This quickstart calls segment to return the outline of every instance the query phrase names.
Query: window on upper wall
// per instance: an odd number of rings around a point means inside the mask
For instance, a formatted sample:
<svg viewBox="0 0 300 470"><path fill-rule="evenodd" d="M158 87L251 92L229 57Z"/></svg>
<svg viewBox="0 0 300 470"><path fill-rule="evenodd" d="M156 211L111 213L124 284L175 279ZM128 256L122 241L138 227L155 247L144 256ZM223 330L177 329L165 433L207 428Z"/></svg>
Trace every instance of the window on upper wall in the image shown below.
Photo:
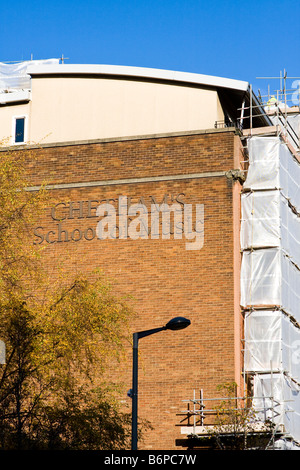
<svg viewBox="0 0 300 470"><path fill-rule="evenodd" d="M14 143L17 144L24 143L26 140L26 118L25 116L22 116L18 117L14 117L13 127L13 135Z"/></svg>

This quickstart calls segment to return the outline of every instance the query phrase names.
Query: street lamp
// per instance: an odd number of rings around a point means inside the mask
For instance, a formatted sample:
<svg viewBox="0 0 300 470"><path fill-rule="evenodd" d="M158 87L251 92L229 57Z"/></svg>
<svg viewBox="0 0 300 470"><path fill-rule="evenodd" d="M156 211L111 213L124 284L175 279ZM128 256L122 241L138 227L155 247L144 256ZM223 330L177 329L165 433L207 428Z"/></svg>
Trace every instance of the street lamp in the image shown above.
<svg viewBox="0 0 300 470"><path fill-rule="evenodd" d="M167 323L164 327L156 328L139 332L133 333L133 365L132 386L132 390L130 391L130 395L132 399L132 450L137 450L137 432L138 400L138 343L139 339L153 334L165 330L178 330L183 329L190 325L191 321L183 317L175 317Z"/></svg>

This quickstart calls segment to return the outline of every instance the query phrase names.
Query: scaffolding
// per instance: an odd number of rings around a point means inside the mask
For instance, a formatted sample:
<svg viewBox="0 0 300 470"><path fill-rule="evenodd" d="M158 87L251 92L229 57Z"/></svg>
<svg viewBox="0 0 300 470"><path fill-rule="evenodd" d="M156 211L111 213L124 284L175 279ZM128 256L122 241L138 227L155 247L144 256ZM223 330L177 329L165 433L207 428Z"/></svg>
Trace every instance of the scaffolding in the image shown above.
<svg viewBox="0 0 300 470"><path fill-rule="evenodd" d="M271 93L269 84L267 94L262 95L258 89L258 98L253 91L252 85L249 85L247 96L242 100L241 107L237 108L234 117L226 116L225 121L215 121L215 128L230 127L235 127L241 131L242 138L258 134L267 135L267 134L280 135L291 147L296 152L300 153L300 112L300 77L288 77L286 71L280 73L280 77L257 77L260 78L280 79L280 88L276 89ZM293 80L292 84L293 88L287 88L288 80Z"/></svg>
<svg viewBox="0 0 300 470"><path fill-rule="evenodd" d="M239 430L239 434L255 435L264 434L267 438L264 448L300 450L300 111L300 79L298 89L287 90L287 73L280 77L280 89L273 95L259 96L259 103L252 95L252 87L250 87L250 104L246 107L244 102L238 110L240 114L237 126L240 131L246 158L242 163L245 179L241 193L241 211L240 244L241 250L240 303L244 324L243 352L244 356L243 376L244 382L244 396L235 396L231 398L238 406L230 411L250 413L253 419L244 423L244 428ZM204 398L202 389L199 397L186 400L189 406L186 411L187 425L181 427L182 433L194 439L215 435L217 429L219 436L234 436L233 426L221 427L207 421L217 412L214 406L207 407L207 403L218 402L229 398ZM253 121L263 116L271 122L260 129ZM293 93L293 107L288 106L290 93Z"/></svg>
<svg viewBox="0 0 300 470"><path fill-rule="evenodd" d="M280 79L280 87L270 92L270 87L268 84L268 93L262 96L258 89L258 104L253 97L255 96L251 85L249 86L250 98L250 103L247 108L244 104L237 110L240 112L239 127L243 129L243 117L248 110L249 118L248 135L252 135L255 128L255 120L262 116L270 119L276 129L275 131L276 135L280 135L289 143L290 143L296 152L300 152L300 77L288 77L286 70L280 72L280 77L256 77L262 79ZM292 88L287 87L288 80L293 80ZM262 134L266 134L266 130L262 130Z"/></svg>
<svg viewBox="0 0 300 470"><path fill-rule="evenodd" d="M292 438L288 436L279 420L281 413L280 409L282 404L273 394L268 396L264 395L254 397L242 396L224 396L205 399L202 388L199 393L200 397L196 399L196 390L194 390L193 397L182 401L187 404L187 408L180 413L184 416L185 425L181 425L181 434L187 435L189 439L196 442L196 446L201 447L201 442L206 444L208 440L219 442L219 447L223 440L235 441L234 445L240 448L239 450L247 448L258 449L275 449L279 440L286 443L292 442ZM254 414L253 401L258 400L262 406L256 406Z"/></svg>
<svg viewBox="0 0 300 470"><path fill-rule="evenodd" d="M253 377L254 410L266 403L267 399L262 402L256 396L269 394L272 387L275 398L279 401L281 409L280 415L276 417L274 423L282 425L286 435L296 443L300 443L300 370L298 357L300 341L300 170L299 158L279 132L276 136L249 136L247 140L249 155L249 167L241 196L242 217L240 234L242 255L241 276L241 305L244 317L244 337L245 343L244 372ZM270 419L269 413L259 413L263 419Z"/></svg>

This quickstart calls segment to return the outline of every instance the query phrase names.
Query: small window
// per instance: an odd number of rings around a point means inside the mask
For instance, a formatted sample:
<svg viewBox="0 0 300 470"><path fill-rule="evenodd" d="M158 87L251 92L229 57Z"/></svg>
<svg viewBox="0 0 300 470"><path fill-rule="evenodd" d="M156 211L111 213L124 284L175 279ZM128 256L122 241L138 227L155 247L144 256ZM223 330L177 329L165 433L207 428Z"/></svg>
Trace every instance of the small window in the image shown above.
<svg viewBox="0 0 300 470"><path fill-rule="evenodd" d="M15 143L23 143L25 140L25 117L15 118Z"/></svg>

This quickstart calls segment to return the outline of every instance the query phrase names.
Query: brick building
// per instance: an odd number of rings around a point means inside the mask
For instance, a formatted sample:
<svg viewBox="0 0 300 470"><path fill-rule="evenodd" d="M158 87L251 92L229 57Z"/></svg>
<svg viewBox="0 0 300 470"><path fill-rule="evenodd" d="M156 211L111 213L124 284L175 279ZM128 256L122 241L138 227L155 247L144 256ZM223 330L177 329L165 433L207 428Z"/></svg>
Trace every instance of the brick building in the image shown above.
<svg viewBox="0 0 300 470"><path fill-rule="evenodd" d="M244 328L245 306L241 305L241 265L242 259L240 238L241 196L248 166L247 138L251 135L278 136L278 130L246 82L201 75L123 67L65 65L52 61L43 63L35 62L24 64L28 85L6 83L6 93L0 93L0 118L2 138L8 138L10 148L29 148L38 155L34 163L28 161L33 191L46 181L58 202L46 211L45 217L35 228L34 244L45 246L45 266L54 272L58 262L63 261L67 272L87 272L100 267L112 282L117 293L132 295L137 317L131 330L137 331L164 326L172 317L185 316L192 322L188 328L177 332L166 331L140 340L139 403L139 416L150 421L153 427L145 436L140 448L153 450L188 448L192 441L188 436L196 432L191 419L187 419L185 401L202 391L205 397L218 396L217 387L226 382L236 381L239 395L244 395L246 380L244 363L245 335ZM128 363L121 375L125 386L122 400L131 406L127 391L131 386L131 350L128 350ZM103 217L107 208L112 211L110 219ZM153 212L157 207L161 209L157 219ZM298 154L289 142L290 153ZM162 219L165 211L170 218Z"/></svg>

